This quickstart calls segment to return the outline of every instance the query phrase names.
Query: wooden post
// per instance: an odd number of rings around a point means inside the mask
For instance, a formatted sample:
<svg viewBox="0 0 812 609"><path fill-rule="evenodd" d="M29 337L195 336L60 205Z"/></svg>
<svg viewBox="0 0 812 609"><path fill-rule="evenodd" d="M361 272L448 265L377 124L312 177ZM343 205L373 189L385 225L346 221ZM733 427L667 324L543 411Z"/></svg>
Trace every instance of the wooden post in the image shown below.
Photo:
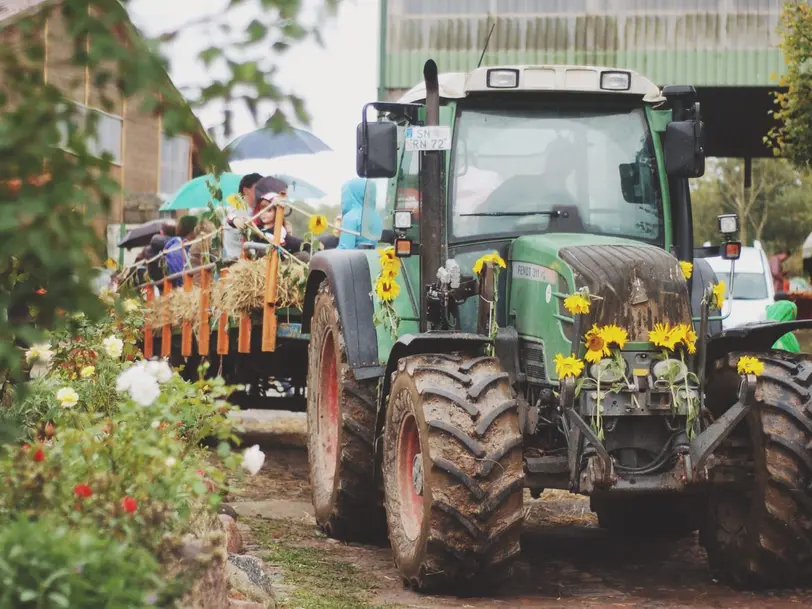
<svg viewBox="0 0 812 609"><path fill-rule="evenodd" d="M208 356L210 348L210 337L211 331L210 326L209 313L211 293L211 270L207 268L203 268L200 272L200 285L201 289L200 304L200 321L198 341L198 353L202 356Z"/></svg>
<svg viewBox="0 0 812 609"><path fill-rule="evenodd" d="M171 354L171 347L172 333L169 309L169 299L172 289L172 284L166 277L163 281L162 306L162 320L163 322L161 340L162 338L161 355L162 358L168 358Z"/></svg>
<svg viewBox="0 0 812 609"><path fill-rule="evenodd" d="M154 296L155 286L150 285L145 288L145 298L147 305L147 311L145 315L144 328L144 357L150 360L153 356L153 351L154 347L153 342L154 338L152 325L150 319L150 305L154 300Z"/></svg>
<svg viewBox="0 0 812 609"><path fill-rule="evenodd" d="M182 323L181 356L188 357L192 355L192 326L191 321L185 319ZM184 293L191 293L193 286L193 280L190 273L186 272L184 275L183 284Z"/></svg>
<svg viewBox="0 0 812 609"><path fill-rule="evenodd" d="M238 353L242 353L245 354L250 353L251 337L251 318L250 313L244 312L240 314L238 334ZM241 255L242 259L248 259L244 249Z"/></svg>
<svg viewBox="0 0 812 609"><path fill-rule="evenodd" d="M267 257L264 304L262 327L262 352L275 352L277 335L277 323L276 308L278 292L278 275L280 259L280 252L278 247L281 243L281 236L284 220L283 207L277 207L277 212L275 218L273 244Z"/></svg>
<svg viewBox="0 0 812 609"><path fill-rule="evenodd" d="M218 321L217 350L217 355L224 355L228 354L229 348L229 326L228 311L223 310ZM227 275L228 269L223 269L220 275L222 280Z"/></svg>

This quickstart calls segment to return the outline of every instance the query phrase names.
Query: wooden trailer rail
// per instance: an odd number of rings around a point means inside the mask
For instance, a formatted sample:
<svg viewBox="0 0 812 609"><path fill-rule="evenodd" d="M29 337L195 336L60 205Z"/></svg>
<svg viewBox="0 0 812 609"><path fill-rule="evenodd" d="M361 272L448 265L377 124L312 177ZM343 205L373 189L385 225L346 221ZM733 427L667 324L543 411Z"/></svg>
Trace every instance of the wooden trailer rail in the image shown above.
<svg viewBox="0 0 812 609"><path fill-rule="evenodd" d="M168 295L172 292L175 282L182 279L182 288L187 294L193 290L195 276L200 274L200 319L198 337L198 354L202 356L210 354L210 309L213 285L212 276L215 264L209 264L167 276L160 281L149 282L141 285L145 292L145 299L149 306L155 299L155 289L159 284L162 289L162 297L159 302L161 313L161 357L171 357L173 329L170 316ZM277 345L278 324L277 316L278 278L280 258L281 232L284 218L284 214L277 214L272 244L245 244L241 258L247 259L247 251L270 251L266 256L265 289L263 304L261 348L263 352L275 352ZM243 312L239 317L238 328L237 353L251 353L252 318L250 314ZM229 351L229 313L221 310L217 323L216 354L227 355ZM193 355L193 323L187 319L181 322L181 356L186 357ZM154 330L151 319L147 316L144 327L144 354L147 359L154 357ZM224 277L228 272L228 267L221 269L220 274Z"/></svg>

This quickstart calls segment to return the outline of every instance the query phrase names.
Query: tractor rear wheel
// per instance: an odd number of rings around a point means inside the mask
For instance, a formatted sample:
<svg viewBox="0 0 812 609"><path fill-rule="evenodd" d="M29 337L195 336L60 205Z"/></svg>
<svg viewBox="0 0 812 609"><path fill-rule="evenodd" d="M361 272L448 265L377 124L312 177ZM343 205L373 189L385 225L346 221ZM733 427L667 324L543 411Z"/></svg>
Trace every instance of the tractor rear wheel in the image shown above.
<svg viewBox="0 0 812 609"><path fill-rule="evenodd" d="M620 534L624 536L641 537L676 538L690 535L701 526L701 506L695 498L671 495L606 496L596 495L591 497L590 507L597 515L600 527L614 534Z"/></svg>
<svg viewBox="0 0 812 609"><path fill-rule="evenodd" d="M395 562L407 584L419 590L460 589L468 590L495 585L509 576L520 551L520 533L523 520L523 487L522 438L518 423L517 405L506 375L495 358L464 355L418 355L399 360L389 397L384 443L383 471L389 535Z"/></svg>
<svg viewBox="0 0 812 609"><path fill-rule="evenodd" d="M736 487L711 488L708 512L701 539L707 551L711 570L717 578L731 584L750 587L782 587L807 583L812 570L812 381L812 362L809 355L772 351L755 355L765 364L764 373L759 376L755 396L758 402L745 424L716 454L744 483ZM740 353L731 355L719 365L709 383L709 395L714 386L726 385L730 390L738 386L736 367Z"/></svg>
<svg viewBox="0 0 812 609"><path fill-rule="evenodd" d="M348 541L378 541L385 532L385 522L380 493L373 476L373 439L376 415L376 382L357 382L348 364L341 322L333 293L328 283L323 282L315 299L308 356L307 407L309 472L315 516L318 524L329 536Z"/></svg>

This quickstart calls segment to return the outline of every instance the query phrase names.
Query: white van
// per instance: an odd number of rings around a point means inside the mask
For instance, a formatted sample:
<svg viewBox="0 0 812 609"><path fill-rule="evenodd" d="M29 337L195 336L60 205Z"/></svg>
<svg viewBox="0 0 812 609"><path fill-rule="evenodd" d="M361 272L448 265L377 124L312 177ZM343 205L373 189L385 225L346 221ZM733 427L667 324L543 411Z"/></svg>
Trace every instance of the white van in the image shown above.
<svg viewBox="0 0 812 609"><path fill-rule="evenodd" d="M730 293L730 262L717 256L706 259L716 274L718 280L724 280L728 289L726 294L729 304L725 305L723 314L731 313L722 323L724 329L740 326L748 323L766 320L766 308L774 302L775 293L767 256L757 240L753 247L742 247L741 258L735 262L732 300Z"/></svg>

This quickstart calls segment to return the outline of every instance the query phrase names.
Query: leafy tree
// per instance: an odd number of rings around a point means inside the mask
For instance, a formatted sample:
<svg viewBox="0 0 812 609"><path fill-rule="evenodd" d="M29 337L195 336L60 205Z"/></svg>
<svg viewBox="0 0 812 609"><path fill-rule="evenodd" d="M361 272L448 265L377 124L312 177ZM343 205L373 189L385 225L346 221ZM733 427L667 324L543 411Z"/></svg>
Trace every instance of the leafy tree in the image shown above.
<svg viewBox="0 0 812 609"><path fill-rule="evenodd" d="M87 144L97 128L91 115L86 119L54 80L43 81L44 46L43 33L48 11L62 11L73 44L72 65L85 69L98 89L113 84L128 100L162 116L164 130L170 135L193 132L198 126L190 110L213 102L226 105L224 128L227 137L232 129L230 109L243 103L257 120L261 107L274 109L268 124L280 130L286 127L289 115L304 123L309 119L302 100L274 84L277 67L289 47L318 32L302 25L302 0L255 0L258 16L246 28L237 30L227 25L228 12L250 4L244 0L229 0L227 12L194 22L194 26L206 22L219 32L218 42L200 53L200 61L218 76L178 95L166 76L167 63L158 53L158 41L145 42L127 19L126 4L113 0L64 0L56 6L47 5L38 13L0 29L0 143L0 265L0 383L7 373L18 375L21 367L19 346L35 342L43 329L53 327L73 311L101 316L103 308L91 291L95 265L104 259L104 243L91 221L106 217L118 186L110 174L110 157L96 158ZM227 166L225 156L212 142L201 151L201 161L208 170L221 171ZM324 11L334 12L339 0L323 0ZM172 40L181 29L165 32L161 41ZM103 93L102 105L109 108L113 102Z"/></svg>
<svg viewBox="0 0 812 609"><path fill-rule="evenodd" d="M812 162L812 10L806 0L790 0L785 3L782 14L782 35L781 46L787 65L787 74L779 80L779 85L786 90L775 93L775 102L778 108L774 113L780 124L765 137L765 142L771 145L776 156L782 156L790 160L798 168L808 168Z"/></svg>
<svg viewBox="0 0 812 609"><path fill-rule="evenodd" d="M695 239L698 243L718 240L716 217L722 213L737 213L740 221L740 238L747 246L754 240L783 243L782 239L793 239L791 232L784 237L776 227L787 221L786 214L792 214L801 223L805 208L800 197L784 199L787 193L800 189L805 182L801 177L785 160L755 159L753 163L752 186L745 189L743 161L736 159L717 159L709 162L705 176L694 183L692 195Z"/></svg>

